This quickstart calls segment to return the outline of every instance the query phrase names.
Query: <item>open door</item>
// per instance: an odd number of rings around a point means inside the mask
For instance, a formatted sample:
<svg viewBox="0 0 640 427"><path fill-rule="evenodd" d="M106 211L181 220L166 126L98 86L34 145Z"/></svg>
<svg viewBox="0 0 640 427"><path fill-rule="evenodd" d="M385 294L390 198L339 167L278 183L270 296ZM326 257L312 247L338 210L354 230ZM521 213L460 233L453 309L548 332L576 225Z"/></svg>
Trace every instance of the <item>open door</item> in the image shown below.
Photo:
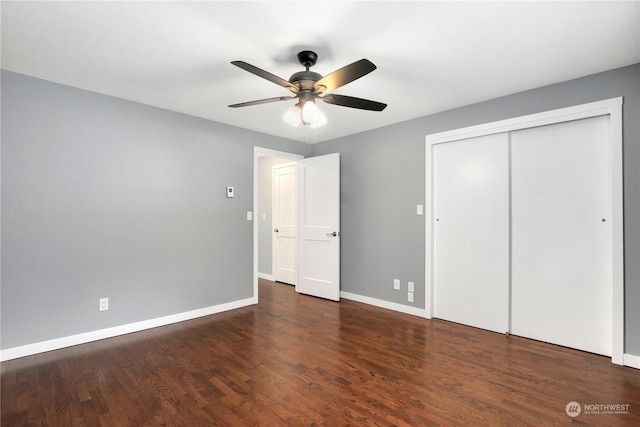
<svg viewBox="0 0 640 427"><path fill-rule="evenodd" d="M298 216L299 220L298 279L295 286L297 292L336 301L340 300L340 158L338 153L303 159L298 161L299 203Z"/></svg>

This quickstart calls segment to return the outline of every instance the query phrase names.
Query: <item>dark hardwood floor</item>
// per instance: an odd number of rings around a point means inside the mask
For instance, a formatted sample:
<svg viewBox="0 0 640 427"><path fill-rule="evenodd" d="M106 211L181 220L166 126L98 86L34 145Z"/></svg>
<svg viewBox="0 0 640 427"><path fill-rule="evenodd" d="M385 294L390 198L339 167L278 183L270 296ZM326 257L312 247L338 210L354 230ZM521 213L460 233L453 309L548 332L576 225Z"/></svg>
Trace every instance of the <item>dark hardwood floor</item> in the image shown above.
<svg viewBox="0 0 640 427"><path fill-rule="evenodd" d="M296 294L293 287L261 280L259 305L119 337L2 363L1 426L244 426L248 425L411 426L446 425L474 426L495 425L640 425L640 370L612 365L608 358L512 336L506 336L439 320L430 321L346 300L336 303ZM566 405L573 400L579 403L582 411L575 419L566 415ZM613 404L623 405L623 414L605 414Z"/></svg>

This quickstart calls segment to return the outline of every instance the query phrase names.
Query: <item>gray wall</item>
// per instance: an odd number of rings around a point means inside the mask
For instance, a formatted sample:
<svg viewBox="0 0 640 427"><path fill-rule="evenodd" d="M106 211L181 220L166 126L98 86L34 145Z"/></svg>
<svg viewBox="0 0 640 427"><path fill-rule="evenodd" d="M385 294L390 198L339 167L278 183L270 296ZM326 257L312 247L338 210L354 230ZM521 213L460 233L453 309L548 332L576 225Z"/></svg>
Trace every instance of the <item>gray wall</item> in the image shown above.
<svg viewBox="0 0 640 427"><path fill-rule="evenodd" d="M416 204L425 204L425 135L432 133L624 95L625 289L626 352L640 356L640 163L640 64L424 117L369 132L309 146L2 71L2 231L1 349L192 310L252 296L252 223L246 220L246 211L252 210L253 145L306 155L340 152L342 176L342 290L405 305L407 280L416 282L415 307L424 307L424 217L415 215ZM98 298L111 297L110 311L98 313ZM225 199L224 186L236 186L236 199ZM402 279L402 293L392 290L392 278Z"/></svg>
<svg viewBox="0 0 640 427"><path fill-rule="evenodd" d="M341 217L342 240L341 285L343 291L408 305L406 301L406 281L417 283L414 306L424 308L425 255L424 246L425 225L423 217L416 216L416 204L425 204L425 136L433 133L620 96L624 97L623 111L625 250L625 337L627 354L640 355L640 229L640 64L631 66L448 111L363 133L314 145L313 156L340 151L342 172ZM392 290L392 278L402 279L402 293Z"/></svg>
<svg viewBox="0 0 640 427"><path fill-rule="evenodd" d="M252 297L253 223L246 220L246 211L253 211L253 146L303 154L310 150L306 145L3 71L2 75L1 244L1 348L8 348L154 318ZM110 310L98 312L98 299L110 297ZM224 187L235 185L236 197L227 200Z"/></svg>

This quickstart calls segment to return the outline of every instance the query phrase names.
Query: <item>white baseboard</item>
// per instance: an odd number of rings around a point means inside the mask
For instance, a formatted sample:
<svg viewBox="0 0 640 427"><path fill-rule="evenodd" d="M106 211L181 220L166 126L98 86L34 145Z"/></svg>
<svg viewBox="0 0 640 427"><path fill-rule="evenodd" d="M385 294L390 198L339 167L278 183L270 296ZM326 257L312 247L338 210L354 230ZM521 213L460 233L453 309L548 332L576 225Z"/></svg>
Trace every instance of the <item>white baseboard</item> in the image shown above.
<svg viewBox="0 0 640 427"><path fill-rule="evenodd" d="M273 275L271 274L262 273L258 272L257 276L262 279L271 281L275 281L275 279Z"/></svg>
<svg viewBox="0 0 640 427"><path fill-rule="evenodd" d="M19 358L100 340L163 326L235 309L259 303L256 297L246 299L204 308L182 313L114 327L50 340L6 349L0 351L0 362ZM342 291L340 293L341 298L355 301L419 317L426 317L426 310ZM640 369L640 356L624 354L623 359L624 366Z"/></svg>
<svg viewBox="0 0 640 427"><path fill-rule="evenodd" d="M0 351L0 361L5 361L63 348L131 333L184 321L256 304L258 303L257 298L253 297L245 299L231 302L167 316L138 322L89 332L40 342L6 349Z"/></svg>
<svg viewBox="0 0 640 427"><path fill-rule="evenodd" d="M343 298L379 307L416 316L426 318L426 310L420 308L412 307L401 304L386 301L382 300L341 291L339 295Z"/></svg>
<svg viewBox="0 0 640 427"><path fill-rule="evenodd" d="M341 298L352 300L371 305L420 317L426 317L426 310L386 301L341 291ZM623 365L634 368L640 369L640 356L628 354L623 354Z"/></svg>
<svg viewBox="0 0 640 427"><path fill-rule="evenodd" d="M634 367L632 368L640 369L640 356L637 356L628 354L624 354L623 357L623 365L625 366Z"/></svg>

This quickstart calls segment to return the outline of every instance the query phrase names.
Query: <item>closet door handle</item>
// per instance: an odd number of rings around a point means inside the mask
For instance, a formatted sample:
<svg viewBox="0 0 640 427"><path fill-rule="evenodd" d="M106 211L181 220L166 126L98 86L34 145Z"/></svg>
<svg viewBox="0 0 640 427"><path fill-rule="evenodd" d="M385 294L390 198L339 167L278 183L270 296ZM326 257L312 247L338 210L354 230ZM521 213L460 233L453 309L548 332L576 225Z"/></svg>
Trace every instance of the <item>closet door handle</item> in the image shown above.
<svg viewBox="0 0 640 427"><path fill-rule="evenodd" d="M280 229L276 228L275 227L274 232L278 233L280 231L278 230Z"/></svg>

